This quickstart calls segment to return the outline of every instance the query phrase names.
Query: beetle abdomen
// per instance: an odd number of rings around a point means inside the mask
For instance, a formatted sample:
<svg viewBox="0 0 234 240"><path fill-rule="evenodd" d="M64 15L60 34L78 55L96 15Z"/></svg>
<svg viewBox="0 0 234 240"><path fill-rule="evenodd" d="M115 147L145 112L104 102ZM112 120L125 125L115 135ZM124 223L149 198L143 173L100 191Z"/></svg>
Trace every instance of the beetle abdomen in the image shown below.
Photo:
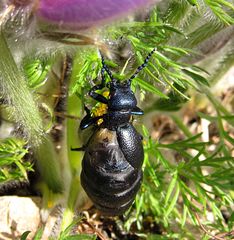
<svg viewBox="0 0 234 240"><path fill-rule="evenodd" d="M83 187L88 195L94 203L97 208L104 213L114 215L119 215L126 211L132 203L137 192L139 190L142 178L142 172L141 168L138 169L133 167L126 159L118 143L117 138L116 131L111 131L105 128L100 128L92 136L85 153L82 164L81 182Z"/></svg>

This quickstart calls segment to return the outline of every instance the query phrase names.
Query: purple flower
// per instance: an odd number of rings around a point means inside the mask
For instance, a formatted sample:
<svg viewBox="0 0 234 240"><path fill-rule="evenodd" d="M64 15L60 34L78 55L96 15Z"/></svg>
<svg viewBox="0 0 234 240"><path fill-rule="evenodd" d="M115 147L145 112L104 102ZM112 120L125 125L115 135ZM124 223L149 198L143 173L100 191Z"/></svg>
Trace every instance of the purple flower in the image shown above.
<svg viewBox="0 0 234 240"><path fill-rule="evenodd" d="M39 19L47 23L55 24L66 29L71 29L78 30L85 29L108 22L112 20L125 15L148 4L152 0L39 0L37 8L37 15Z"/></svg>

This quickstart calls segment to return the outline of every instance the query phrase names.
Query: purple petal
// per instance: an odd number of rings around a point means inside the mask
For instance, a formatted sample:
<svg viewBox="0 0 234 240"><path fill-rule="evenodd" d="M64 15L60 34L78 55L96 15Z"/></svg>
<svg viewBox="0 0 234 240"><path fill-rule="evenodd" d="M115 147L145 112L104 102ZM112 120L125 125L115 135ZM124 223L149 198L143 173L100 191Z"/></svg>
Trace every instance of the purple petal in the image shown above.
<svg viewBox="0 0 234 240"><path fill-rule="evenodd" d="M120 16L126 15L128 13L146 5L147 3L152 2L149 0L40 0L39 5L37 10L37 14L39 18L46 22L56 24L62 27L74 29L79 30L88 28L101 23L109 21L116 18Z"/></svg>

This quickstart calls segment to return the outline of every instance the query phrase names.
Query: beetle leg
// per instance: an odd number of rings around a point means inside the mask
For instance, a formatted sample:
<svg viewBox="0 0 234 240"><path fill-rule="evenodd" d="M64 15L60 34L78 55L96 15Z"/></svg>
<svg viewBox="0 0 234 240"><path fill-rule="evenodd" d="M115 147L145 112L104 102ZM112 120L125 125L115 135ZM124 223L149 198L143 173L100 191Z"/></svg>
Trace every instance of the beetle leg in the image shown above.
<svg viewBox="0 0 234 240"><path fill-rule="evenodd" d="M99 102L106 104L108 103L108 101L105 97L100 94L96 93L95 91L100 89L103 87L99 87L102 85L100 84L101 85L97 85L92 88L89 92L89 95L94 99Z"/></svg>
<svg viewBox="0 0 234 240"><path fill-rule="evenodd" d="M142 142L144 138L143 137L140 133L139 135Z"/></svg>
<svg viewBox="0 0 234 240"><path fill-rule="evenodd" d="M108 103L108 101L105 97L100 94L95 92L97 90L99 90L103 88L104 87L103 84L105 81L105 80L102 80L102 83L98 85L92 87L92 88L89 92L89 96L96 100L96 101L106 104ZM104 79L104 77L102 78Z"/></svg>
<svg viewBox="0 0 234 240"><path fill-rule="evenodd" d="M83 147L75 148L70 148L71 151L85 151L86 150L86 146L81 146Z"/></svg>
<svg viewBox="0 0 234 240"><path fill-rule="evenodd" d="M89 108L85 105L84 104L84 109L86 113L87 116L88 114L91 118L91 114L90 109L87 109Z"/></svg>
<svg viewBox="0 0 234 240"><path fill-rule="evenodd" d="M85 116L82 120L80 124L80 129L83 130L96 123L97 121L98 120L102 118L103 118L103 116L91 117L91 115L89 114Z"/></svg>
<svg viewBox="0 0 234 240"><path fill-rule="evenodd" d="M86 115L81 121L80 125L80 129L82 129L82 130L86 128L86 126L90 120L91 118L92 120L90 108L89 110L86 105L84 105L84 109L86 113ZM89 126L88 124L87 128Z"/></svg>
<svg viewBox="0 0 234 240"><path fill-rule="evenodd" d="M96 85L92 87L93 88L89 91L89 95L96 100L102 103L107 104L108 100L103 96L102 95L95 92L97 90L99 90L105 87L105 75L104 77L105 68L103 67L101 71L102 80L101 84Z"/></svg>
<svg viewBox="0 0 234 240"><path fill-rule="evenodd" d="M99 116L93 117L92 118L90 109L88 109L84 104L84 110L85 108L86 115L81 121L80 125L80 129L83 130L96 123L99 119L103 118L103 116Z"/></svg>
<svg viewBox="0 0 234 240"><path fill-rule="evenodd" d="M136 115L143 115L144 114L143 110L142 110L136 106L131 110L131 114Z"/></svg>

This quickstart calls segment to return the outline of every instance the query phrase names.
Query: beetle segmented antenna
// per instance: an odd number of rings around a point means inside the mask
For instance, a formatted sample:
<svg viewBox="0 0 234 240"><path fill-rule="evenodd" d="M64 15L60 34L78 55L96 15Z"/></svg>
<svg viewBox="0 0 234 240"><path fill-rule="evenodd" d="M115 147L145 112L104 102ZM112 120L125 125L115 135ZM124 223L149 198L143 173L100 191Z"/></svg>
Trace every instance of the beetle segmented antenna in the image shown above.
<svg viewBox="0 0 234 240"><path fill-rule="evenodd" d="M111 72L105 63L103 55L101 54L102 63L104 71L105 69L106 71L107 72L109 76L112 81L114 80L114 78ZM104 72L103 73L104 75Z"/></svg>
<svg viewBox="0 0 234 240"><path fill-rule="evenodd" d="M157 49L155 47L148 55L145 59L144 63L138 67L136 71L128 80L129 83L131 83L131 82L137 75L142 69L146 67L149 60L152 55Z"/></svg>
<svg viewBox="0 0 234 240"><path fill-rule="evenodd" d="M101 76L102 82L101 83L102 87L105 87L105 83L106 83L104 72L105 74L105 69L106 68L102 67L101 72Z"/></svg>

